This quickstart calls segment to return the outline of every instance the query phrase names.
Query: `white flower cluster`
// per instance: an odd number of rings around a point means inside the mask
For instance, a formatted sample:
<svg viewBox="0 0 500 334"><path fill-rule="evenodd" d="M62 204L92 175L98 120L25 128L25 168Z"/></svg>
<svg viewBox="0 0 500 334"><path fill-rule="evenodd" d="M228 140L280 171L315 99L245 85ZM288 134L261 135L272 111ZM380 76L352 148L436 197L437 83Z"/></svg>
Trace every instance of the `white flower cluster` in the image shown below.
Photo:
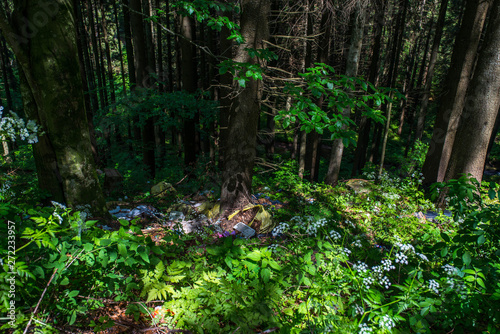
<svg viewBox="0 0 500 334"><path fill-rule="evenodd" d="M351 252L348 248L343 248L343 250L341 250L341 253L347 257L350 257L348 256L352 253Z"/></svg>
<svg viewBox="0 0 500 334"><path fill-rule="evenodd" d="M359 306L360 305L355 305L354 308L355 313L359 315L363 314L364 312L364 311L363 307Z"/></svg>
<svg viewBox="0 0 500 334"><path fill-rule="evenodd" d="M360 328L359 334L368 334L373 332L372 328L371 328L365 323L359 325L359 330Z"/></svg>
<svg viewBox="0 0 500 334"><path fill-rule="evenodd" d="M361 273L366 273L368 269L368 264L367 266L364 262L358 261L357 263L353 265L353 269Z"/></svg>
<svg viewBox="0 0 500 334"><path fill-rule="evenodd" d="M307 234L311 236L316 236L318 232L318 231L321 227L325 226L327 222L325 218L320 219L316 221L315 221L309 218L312 218L314 217L308 217L309 219L309 224L308 229L307 227L306 234Z"/></svg>
<svg viewBox="0 0 500 334"><path fill-rule="evenodd" d="M270 244L272 245L268 246L268 250L272 251L270 252L275 252L277 250L278 244Z"/></svg>
<svg viewBox="0 0 500 334"><path fill-rule="evenodd" d="M330 238L331 238L335 241L337 241L341 239L341 234L334 230L332 230L329 232Z"/></svg>
<svg viewBox="0 0 500 334"><path fill-rule="evenodd" d="M352 245L353 247L362 248L363 246L361 240L358 239L354 241Z"/></svg>
<svg viewBox="0 0 500 334"><path fill-rule="evenodd" d="M370 289L371 286L375 281L373 277L367 277L363 279L363 284L365 285L366 289Z"/></svg>
<svg viewBox="0 0 500 334"><path fill-rule="evenodd" d="M416 252L415 255L417 255L420 259L425 261L427 262L429 261L426 255L419 253Z"/></svg>
<svg viewBox="0 0 500 334"><path fill-rule="evenodd" d="M439 294L439 289L438 291L439 286L440 286L438 282L432 279L428 281L430 282L429 283L428 288L432 291L437 294Z"/></svg>
<svg viewBox="0 0 500 334"><path fill-rule="evenodd" d="M387 289L391 286L391 283L387 277L388 276L385 276L380 279L379 284Z"/></svg>
<svg viewBox="0 0 500 334"><path fill-rule="evenodd" d="M0 136L6 137L15 142L17 135L22 140L27 140L31 144L37 143L38 139L37 135L39 132L39 127L33 120L29 120L27 123L14 112L10 111L11 117L2 117L4 107L0 106Z"/></svg>
<svg viewBox="0 0 500 334"><path fill-rule="evenodd" d="M408 252L412 254L415 254L415 250L413 246L410 244L402 244L401 242L397 242L395 245L403 252Z"/></svg>
<svg viewBox="0 0 500 334"><path fill-rule="evenodd" d="M381 261L382 265L381 266L385 271L389 271L393 269L395 269L395 267L390 259L385 259Z"/></svg>
<svg viewBox="0 0 500 334"><path fill-rule="evenodd" d="M357 227L349 220L347 220L346 219L345 224L352 228L353 228Z"/></svg>
<svg viewBox="0 0 500 334"><path fill-rule="evenodd" d="M395 327L395 323L392 318L388 315L385 315L381 317L379 321L379 326L382 328L384 328L390 331L391 329Z"/></svg>
<svg viewBox="0 0 500 334"><path fill-rule="evenodd" d="M289 228L289 224L285 223L281 222L283 223L281 223L273 229L272 234L273 237L275 237L279 234L285 233Z"/></svg>
<svg viewBox="0 0 500 334"><path fill-rule="evenodd" d="M401 252L397 252L395 256L396 257L395 262L397 263L404 264L408 264L408 260L407 256L403 253Z"/></svg>
<svg viewBox="0 0 500 334"><path fill-rule="evenodd" d="M448 264L442 266L443 269L448 276L453 276L458 274L458 269L453 266L452 266Z"/></svg>

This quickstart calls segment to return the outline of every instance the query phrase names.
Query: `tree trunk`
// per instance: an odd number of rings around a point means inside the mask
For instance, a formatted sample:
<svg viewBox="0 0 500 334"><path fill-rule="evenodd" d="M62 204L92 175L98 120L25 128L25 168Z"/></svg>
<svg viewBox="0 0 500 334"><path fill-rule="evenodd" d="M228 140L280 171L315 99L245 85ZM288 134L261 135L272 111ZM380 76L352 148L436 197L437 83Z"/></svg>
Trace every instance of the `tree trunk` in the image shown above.
<svg viewBox="0 0 500 334"><path fill-rule="evenodd" d="M363 39L365 25L366 9L364 5L360 4L359 6L353 14L354 23L353 24L349 50L347 56L346 71L345 75L349 77L353 77L357 76L359 65ZM340 174L340 170L344 148L343 139L339 138L333 141L331 155L328 170L325 179L325 184L335 185L338 181ZM350 107L346 107L343 111L343 116L346 118L350 117L351 111L352 111Z"/></svg>
<svg viewBox="0 0 500 334"><path fill-rule="evenodd" d="M442 0L436 25L436 29L432 48L426 77L425 82L424 90L421 101L417 122L416 132L415 136L416 140L421 140L424 130L425 122L425 118L428 104L430 96L430 92L432 84L432 80L434 75L434 71L438 55L439 48L445 22L446 12L448 4L448 0Z"/></svg>
<svg viewBox="0 0 500 334"><path fill-rule="evenodd" d="M450 66L445 83L444 90L445 94L442 98L434 126L433 133L428 152L423 166L424 184L430 185L435 182L443 182L460 117L464 107L466 93L475 62L477 50L484 24L487 12L491 1L468 0L466 6L464 13L463 21L456 39Z"/></svg>
<svg viewBox="0 0 500 334"><path fill-rule="evenodd" d="M483 47L478 57L477 66L468 90L464 109L456 136L444 180L457 179L461 174L470 174L481 183L488 145L499 109L500 103L500 51L500 0L495 0L492 5L492 9L489 19Z"/></svg>
<svg viewBox="0 0 500 334"><path fill-rule="evenodd" d="M221 209L225 211L248 203L250 199L254 161L256 153L256 139L260 109L258 94L261 85L260 81L250 79L236 97L231 109L229 119L221 195ZM241 31L245 42L239 45L234 60L239 63L256 63L256 59L250 57L245 48L264 49L263 41L268 37L268 16L270 9L269 0L241 0Z"/></svg>
<svg viewBox="0 0 500 334"><path fill-rule="evenodd" d="M182 89L190 93L194 93L198 86L198 81L196 55L196 48L190 43L195 40L195 23L193 18L185 16L179 15L179 24L182 36L179 40L181 55L181 75ZM196 123L194 115L190 118L184 118L183 123L184 161L185 167L192 165L196 162L196 142L195 138L196 134Z"/></svg>
<svg viewBox="0 0 500 334"><path fill-rule="evenodd" d="M33 145L40 185L44 189L50 191L56 200L63 201L74 208L89 204L94 215L104 217L108 216L103 195L97 177L95 162L92 155L77 51L75 18L72 1L65 0L46 2L27 0L22 3L16 2L13 20L9 25L2 7L0 5L0 29L13 50L19 62L26 83L23 95L24 102L31 119L35 119L43 128L46 134L40 137L40 142ZM26 22L43 22L30 31Z"/></svg>
<svg viewBox="0 0 500 334"><path fill-rule="evenodd" d="M382 33L385 22L385 16L386 0L380 0L376 2L376 8L374 35L374 40L371 55L371 61L369 71L368 81L372 83L376 86L378 85L380 56L382 51L382 41L383 35ZM369 141L370 130L371 126L371 120L365 116L363 116L360 123L356 148L354 155L353 167L351 173L351 177L356 176L363 168L366 162L366 158Z"/></svg>
<svg viewBox="0 0 500 334"><path fill-rule="evenodd" d="M149 77L148 68L149 68L148 59L146 52L146 41L143 22L141 0L130 0L130 5L131 11L130 18L134 49L136 76L136 85L137 89L144 89ZM153 179L155 176L155 147L154 124L154 118L145 114L145 123L141 130L142 142L143 162L148 167Z"/></svg>

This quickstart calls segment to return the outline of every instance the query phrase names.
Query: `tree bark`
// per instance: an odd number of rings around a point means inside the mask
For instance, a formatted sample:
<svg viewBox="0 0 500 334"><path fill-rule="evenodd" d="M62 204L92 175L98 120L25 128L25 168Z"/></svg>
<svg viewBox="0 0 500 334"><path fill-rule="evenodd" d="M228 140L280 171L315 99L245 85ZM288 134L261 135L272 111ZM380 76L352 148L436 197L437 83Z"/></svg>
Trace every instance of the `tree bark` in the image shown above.
<svg viewBox="0 0 500 334"><path fill-rule="evenodd" d="M250 79L239 93L233 102L229 117L227 140L225 148L225 158L223 174L223 182L221 192L221 209L225 211L248 203L250 199L254 161L256 153L256 139L260 109L258 94L261 85L260 81ZM245 48L264 49L263 41L268 35L268 16L270 9L270 4L268 0L241 0L241 32L246 42L239 45L233 61L240 63L257 63L256 59L250 57Z"/></svg>
<svg viewBox="0 0 500 334"><path fill-rule="evenodd" d="M346 70L345 75L349 77L357 77L361 53L365 24L366 8L363 4L359 4L359 6L353 14L354 16L354 22L351 37L349 51L347 57ZM343 139L339 138L333 141L331 155L328 170L325 179L325 184L335 185L338 181L340 174L340 170L344 148ZM346 118L350 117L351 111L351 106L343 109L343 116Z"/></svg>
<svg viewBox="0 0 500 334"><path fill-rule="evenodd" d="M148 68L150 68L146 51L146 41L143 20L141 0L130 0L130 6L131 12L130 17L131 29L133 38L135 67L136 73L136 89L140 89L147 88L147 82L149 78ZM144 123L145 122L141 130L142 143L143 163L147 166L153 179L155 176L155 147L154 124L154 119L143 110Z"/></svg>
<svg viewBox="0 0 500 334"><path fill-rule="evenodd" d="M437 61L438 53L445 22L446 13L448 4L448 0L442 0L439 12L431 53L426 77L425 82L424 91L422 97L418 116L415 136L416 140L421 140L424 131L425 123L425 118L431 90L434 73L435 66Z"/></svg>
<svg viewBox="0 0 500 334"><path fill-rule="evenodd" d="M179 15L179 21L180 31L182 36L179 40L181 55L181 84L182 89L190 93L195 93L198 86L198 80L196 56L196 48L190 43L195 40L195 23L193 18L185 16ZM196 142L195 138L196 134L196 126L195 115L192 115L192 117L183 119L183 132L184 154L184 163L186 167L193 165L196 161Z"/></svg>
<svg viewBox="0 0 500 334"><path fill-rule="evenodd" d="M456 136L444 180L457 179L461 174L470 174L481 183L485 160L489 142L499 109L500 101L500 0L495 0L492 5L492 9L489 19L483 47L478 57L477 67L468 89L464 109Z"/></svg>
<svg viewBox="0 0 500 334"><path fill-rule="evenodd" d="M437 115L431 140L425 161L422 170L424 177L424 184L430 185L435 182L442 182L447 168L460 117L464 107L466 93L476 59L477 50L486 17L491 1L467 0L461 27L456 38L450 67L445 83L444 92Z"/></svg>
<svg viewBox="0 0 500 334"><path fill-rule="evenodd" d="M40 137L40 142L33 145L40 186L52 193L54 199L65 202L70 206L77 208L81 205L90 204L93 214L104 218L108 216L103 195L97 177L95 163L92 155L83 94L83 89L77 52L75 19L72 1L66 0L44 2L29 0L22 3L16 2L13 20L9 23L0 5L0 29L13 50L19 62L26 83L22 99L30 116L41 124L46 134Z"/></svg>

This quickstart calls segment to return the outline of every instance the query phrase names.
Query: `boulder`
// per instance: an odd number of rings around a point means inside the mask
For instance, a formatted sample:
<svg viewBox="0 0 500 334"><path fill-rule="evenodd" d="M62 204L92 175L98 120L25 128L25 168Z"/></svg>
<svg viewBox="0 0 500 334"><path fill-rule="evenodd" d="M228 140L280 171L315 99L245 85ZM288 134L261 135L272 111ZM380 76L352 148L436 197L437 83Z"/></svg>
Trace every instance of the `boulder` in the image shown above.
<svg viewBox="0 0 500 334"><path fill-rule="evenodd" d="M346 182L346 186L351 189L355 191L356 194L362 194L369 193L373 190L374 184L374 182L369 180L359 179L351 179Z"/></svg>
<svg viewBox="0 0 500 334"><path fill-rule="evenodd" d="M151 190L151 195L161 197L165 197L171 194L176 193L175 189L171 184L164 181L162 181L152 187Z"/></svg>

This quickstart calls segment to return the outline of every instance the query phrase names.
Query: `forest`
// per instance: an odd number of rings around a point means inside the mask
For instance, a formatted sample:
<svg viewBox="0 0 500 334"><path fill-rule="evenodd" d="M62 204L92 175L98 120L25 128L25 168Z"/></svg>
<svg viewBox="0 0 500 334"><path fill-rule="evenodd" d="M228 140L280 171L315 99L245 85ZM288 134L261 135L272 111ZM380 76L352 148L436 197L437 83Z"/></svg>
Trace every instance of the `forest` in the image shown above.
<svg viewBox="0 0 500 334"><path fill-rule="evenodd" d="M0 7L0 332L12 333L500 333L500 0L120 0L3 0Z"/></svg>

